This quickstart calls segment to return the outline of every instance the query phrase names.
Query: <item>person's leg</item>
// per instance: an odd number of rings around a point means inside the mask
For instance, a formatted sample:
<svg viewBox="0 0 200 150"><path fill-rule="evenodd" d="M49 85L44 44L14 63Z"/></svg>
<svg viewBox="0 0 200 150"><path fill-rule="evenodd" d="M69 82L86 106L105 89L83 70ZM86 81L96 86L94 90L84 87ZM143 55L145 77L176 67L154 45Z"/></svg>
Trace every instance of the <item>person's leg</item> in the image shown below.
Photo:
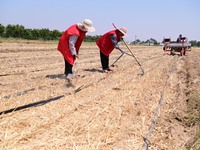
<svg viewBox="0 0 200 150"><path fill-rule="evenodd" d="M100 50L100 55L102 68L104 70L108 69L109 68L108 64L109 66L109 57L105 56Z"/></svg>
<svg viewBox="0 0 200 150"><path fill-rule="evenodd" d="M65 65L65 73L66 77L68 74L72 74L72 68L74 66L69 63L68 62L64 57Z"/></svg>

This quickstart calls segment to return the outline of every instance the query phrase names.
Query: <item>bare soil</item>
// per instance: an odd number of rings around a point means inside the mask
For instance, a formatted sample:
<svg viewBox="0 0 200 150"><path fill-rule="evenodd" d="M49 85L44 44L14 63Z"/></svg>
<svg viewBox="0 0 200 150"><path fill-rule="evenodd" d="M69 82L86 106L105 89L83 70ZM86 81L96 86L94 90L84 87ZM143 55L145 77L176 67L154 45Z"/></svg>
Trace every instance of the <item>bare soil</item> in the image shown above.
<svg viewBox="0 0 200 150"><path fill-rule="evenodd" d="M57 49L57 43L47 42L23 41L0 41L0 48L0 149L4 150L45 149L51 150L55 149L104 150L140 150L145 145L145 141L149 143L149 150L184 150L189 149L196 150L200 149L200 113L200 48L194 48L184 56L174 55L164 55L163 48L159 46L130 46L134 54L142 65L145 74L141 76L141 69L133 57L125 55L116 63L115 67L110 68L114 70L112 74L103 74L100 64L99 50L95 44L83 43L80 50L79 58L74 66L74 72L80 76L72 81L73 86L69 86L68 80L63 79L64 65L63 57ZM120 51L114 50L110 56L110 65L120 56ZM119 45L127 52L129 52L124 45Z"/></svg>

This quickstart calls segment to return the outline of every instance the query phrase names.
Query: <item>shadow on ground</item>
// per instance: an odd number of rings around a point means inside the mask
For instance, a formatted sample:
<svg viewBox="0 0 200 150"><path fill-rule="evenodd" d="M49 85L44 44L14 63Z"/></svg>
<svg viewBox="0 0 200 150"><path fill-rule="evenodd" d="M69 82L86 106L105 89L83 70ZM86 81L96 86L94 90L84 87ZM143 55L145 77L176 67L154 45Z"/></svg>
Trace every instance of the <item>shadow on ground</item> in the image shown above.
<svg viewBox="0 0 200 150"><path fill-rule="evenodd" d="M104 72L100 69L97 69L93 68L91 69L84 69L84 71L93 72L97 72L102 73Z"/></svg>
<svg viewBox="0 0 200 150"><path fill-rule="evenodd" d="M47 75L44 77L54 79L56 78L65 79L66 78L64 74L53 74L51 75Z"/></svg>

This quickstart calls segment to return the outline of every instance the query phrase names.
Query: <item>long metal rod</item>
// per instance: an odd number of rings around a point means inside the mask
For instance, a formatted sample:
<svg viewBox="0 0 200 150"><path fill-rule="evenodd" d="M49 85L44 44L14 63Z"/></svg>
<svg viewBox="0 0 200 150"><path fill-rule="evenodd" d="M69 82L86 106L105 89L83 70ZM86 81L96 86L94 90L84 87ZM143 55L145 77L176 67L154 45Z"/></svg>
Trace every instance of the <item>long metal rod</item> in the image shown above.
<svg viewBox="0 0 200 150"><path fill-rule="evenodd" d="M133 56L140 67L142 72L142 75L144 75L144 70L142 66L134 55L129 47L123 38L122 39L123 41L126 46L132 55ZM112 25L113 25L116 30L117 28L114 24L113 22Z"/></svg>
<svg viewBox="0 0 200 150"><path fill-rule="evenodd" d="M114 67L114 65L124 54L123 52L114 62L111 66Z"/></svg>
<svg viewBox="0 0 200 150"><path fill-rule="evenodd" d="M129 56L134 57L134 56L128 53L125 52L123 53Z"/></svg>
<svg viewBox="0 0 200 150"><path fill-rule="evenodd" d="M115 62L110 66L114 67L114 64L125 54L129 56L133 57L131 54L124 52L115 60Z"/></svg>
<svg viewBox="0 0 200 150"><path fill-rule="evenodd" d="M144 75L144 70L142 66L139 62L137 58L136 58L127 44L124 40L125 39L122 39L124 43L132 55L133 56L140 67L142 72L142 75Z"/></svg>

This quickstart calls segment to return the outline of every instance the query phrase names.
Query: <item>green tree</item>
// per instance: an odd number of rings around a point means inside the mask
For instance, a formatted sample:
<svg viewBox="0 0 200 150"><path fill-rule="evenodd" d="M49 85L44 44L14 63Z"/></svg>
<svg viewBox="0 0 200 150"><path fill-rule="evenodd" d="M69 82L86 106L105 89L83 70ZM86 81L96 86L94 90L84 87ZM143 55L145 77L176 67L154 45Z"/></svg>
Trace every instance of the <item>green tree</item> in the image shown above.
<svg viewBox="0 0 200 150"><path fill-rule="evenodd" d="M16 25L15 28L14 33L14 37L17 38L23 38L24 34L23 36L24 32L24 26L20 25Z"/></svg>
<svg viewBox="0 0 200 150"><path fill-rule="evenodd" d="M39 37L44 40L50 40L51 39L50 36L50 30L46 28L42 29L40 29L39 32Z"/></svg>
<svg viewBox="0 0 200 150"><path fill-rule="evenodd" d="M190 41L188 42L191 43L192 46L197 46L197 41L195 40Z"/></svg>
<svg viewBox="0 0 200 150"><path fill-rule="evenodd" d="M51 40L58 40L62 34L61 32L57 30L54 30L50 32Z"/></svg>
<svg viewBox="0 0 200 150"><path fill-rule="evenodd" d="M37 29L32 29L31 32L31 39L34 40L38 40L40 35L39 32L39 30Z"/></svg>
<svg viewBox="0 0 200 150"><path fill-rule="evenodd" d="M154 38L150 38L150 42L154 44L152 45L158 45L157 39L156 41Z"/></svg>
<svg viewBox="0 0 200 150"><path fill-rule="evenodd" d="M13 34L14 36L14 32L12 32L16 29L15 28L13 25L10 24L6 26L5 31L5 36L6 38L10 37L14 37Z"/></svg>
<svg viewBox="0 0 200 150"><path fill-rule="evenodd" d="M140 44L142 42L138 39L137 39L133 41L129 44L135 44L133 45L137 44Z"/></svg>
<svg viewBox="0 0 200 150"><path fill-rule="evenodd" d="M200 41L198 41L197 44L198 47L200 47Z"/></svg>
<svg viewBox="0 0 200 150"><path fill-rule="evenodd" d="M1 23L0 25L0 37L3 37L4 36L5 28Z"/></svg>
<svg viewBox="0 0 200 150"><path fill-rule="evenodd" d="M32 34L32 30L30 29L26 29L25 31L24 29L23 38L29 40L33 39Z"/></svg>
<svg viewBox="0 0 200 150"><path fill-rule="evenodd" d="M96 42L97 40L100 36L98 35L95 36L87 35L84 40L84 42Z"/></svg>

